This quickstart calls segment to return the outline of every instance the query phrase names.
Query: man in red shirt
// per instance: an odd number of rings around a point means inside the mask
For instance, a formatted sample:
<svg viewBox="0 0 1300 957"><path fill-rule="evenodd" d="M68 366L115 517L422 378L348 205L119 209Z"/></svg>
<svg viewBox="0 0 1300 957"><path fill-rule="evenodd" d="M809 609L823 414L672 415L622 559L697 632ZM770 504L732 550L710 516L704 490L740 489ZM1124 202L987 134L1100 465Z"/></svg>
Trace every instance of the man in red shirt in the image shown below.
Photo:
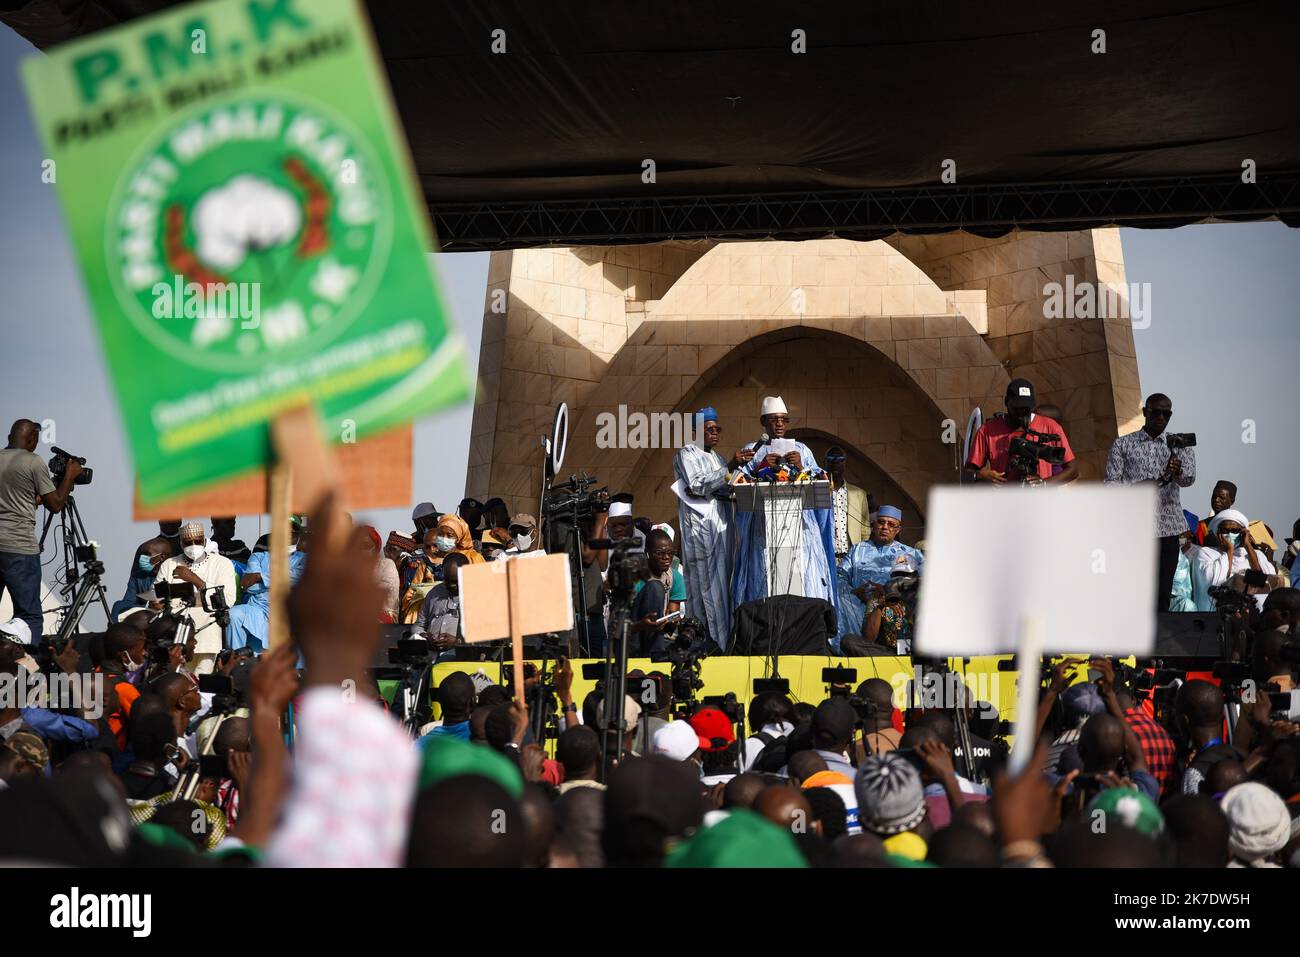
<svg viewBox="0 0 1300 957"><path fill-rule="evenodd" d="M1051 419L1034 413L1037 402L1033 385L1027 379L1015 379L1009 384L1005 398L1006 414L988 419L976 433L965 469L976 473L979 481L995 484L1018 483L1026 478L1031 482L1064 483L1076 478L1078 472L1074 454L1061 426ZM1049 448L1064 449L1063 469L1052 475L1052 463L1042 458L1038 458L1036 472L1020 475L1011 464L1010 445L1017 438L1027 438Z"/></svg>

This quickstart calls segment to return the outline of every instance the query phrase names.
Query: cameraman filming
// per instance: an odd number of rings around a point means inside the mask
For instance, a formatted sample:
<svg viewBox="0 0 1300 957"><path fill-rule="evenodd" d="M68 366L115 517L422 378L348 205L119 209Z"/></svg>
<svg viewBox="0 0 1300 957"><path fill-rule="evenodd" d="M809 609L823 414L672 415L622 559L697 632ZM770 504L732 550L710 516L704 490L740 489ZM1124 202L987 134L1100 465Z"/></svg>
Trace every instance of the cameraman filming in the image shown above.
<svg viewBox="0 0 1300 957"><path fill-rule="evenodd" d="M14 615L29 624L32 644L39 644L42 633L41 577L40 551L35 531L35 511L38 503L53 513L62 512L77 477L82 471L81 462L70 458L56 489L44 462L35 453L39 436L39 425L32 420L20 419L13 423L8 436L8 445L0 454L0 595L8 589L14 608Z"/></svg>
<svg viewBox="0 0 1300 957"><path fill-rule="evenodd" d="M1115 438L1108 455L1104 479L1107 484L1131 484L1156 483L1158 490L1158 510L1154 518L1158 547L1156 611L1168 611L1178 562L1180 535L1187 530L1187 522L1182 509L1179 488L1194 485L1196 474L1195 450L1186 443L1187 436L1161 438L1172 416L1172 402L1168 396L1158 393L1148 396L1142 410L1146 421L1140 430Z"/></svg>
<svg viewBox="0 0 1300 957"><path fill-rule="evenodd" d="M1006 413L985 421L976 433L965 469L976 474L979 481L999 485L1015 482L1023 484L1065 483L1077 478L1078 471L1074 454L1061 426L1052 419L1034 412L1037 402L1034 386L1028 379L1018 378L1009 383L1005 397ZM1023 448L1033 456L1032 464L1022 462L1012 454L1016 446ZM1062 465L1061 471L1053 475L1053 464Z"/></svg>

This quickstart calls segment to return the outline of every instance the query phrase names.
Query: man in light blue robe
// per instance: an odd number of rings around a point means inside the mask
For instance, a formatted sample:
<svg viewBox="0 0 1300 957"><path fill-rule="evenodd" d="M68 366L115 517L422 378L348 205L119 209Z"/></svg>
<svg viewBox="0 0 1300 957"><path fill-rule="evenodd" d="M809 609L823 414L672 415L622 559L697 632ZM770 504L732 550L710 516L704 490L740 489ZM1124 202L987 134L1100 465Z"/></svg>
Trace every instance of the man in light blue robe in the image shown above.
<svg viewBox="0 0 1300 957"><path fill-rule="evenodd" d="M241 580L245 602L230 608L229 647L236 650L247 647L259 655L267 648L269 628L269 592L271 555L269 551L255 551L251 556ZM297 583L304 571L307 555L295 547L289 555L290 588ZM299 529L295 526L293 530L295 541Z"/></svg>
<svg viewBox="0 0 1300 957"><path fill-rule="evenodd" d="M678 496L682 562L687 595L686 613L705 622L712 640L724 651L729 642L732 620L731 572L733 560L732 519L733 508L729 499L717 497L716 493L729 491L728 464L715 449L722 435L714 408L706 407L697 413L695 423L696 439L679 450L674 459L675 483L672 488Z"/></svg>
<svg viewBox="0 0 1300 957"><path fill-rule="evenodd" d="M853 545L839 565L838 600L837 604L839 633L834 645L838 653L840 641L847 635L857 635L861 633L865 611L864 597L870 597L871 585L885 585L889 581L892 570L902 556L910 557L915 565L916 572L921 573L925 556L918 550L895 540L902 525L902 512L897 506L881 505L874 518L870 538Z"/></svg>
<svg viewBox="0 0 1300 957"><path fill-rule="evenodd" d="M801 544L802 583L774 590L774 594L799 594L836 604L836 577L834 569L834 546L833 509L803 509ZM768 564L766 516L761 512L736 512L735 521L738 552L732 587L734 605L768 597L767 568ZM736 455L746 475L761 481L761 471L766 467L780 464L781 457L771 451L770 440L784 439L789 428L789 415L781 397L768 396L762 400L760 419L769 438L767 445L756 443ZM812 451L804 444L795 440L785 440L793 443L793 450L785 454L784 461L793 466L820 471Z"/></svg>

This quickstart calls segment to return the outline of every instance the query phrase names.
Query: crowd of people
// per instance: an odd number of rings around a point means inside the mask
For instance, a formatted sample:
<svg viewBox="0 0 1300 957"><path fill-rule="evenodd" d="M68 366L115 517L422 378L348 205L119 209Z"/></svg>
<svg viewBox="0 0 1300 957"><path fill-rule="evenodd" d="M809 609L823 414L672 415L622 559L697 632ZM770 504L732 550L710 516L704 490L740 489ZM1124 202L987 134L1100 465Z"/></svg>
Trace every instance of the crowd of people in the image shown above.
<svg viewBox="0 0 1300 957"><path fill-rule="evenodd" d="M676 526L635 516L632 495L602 497L579 550L589 601L547 687L531 671L522 697L489 680L484 669L446 673L430 694L435 710L414 726L374 675L385 624L402 624L429 643L431 662L489 655L461 637L459 568L546 555L543 524L499 499L462 501L453 513L422 502L412 513L413 532L381 533L326 504L292 522L288 560L291 644L269 645L271 541L239 541L234 518L166 522L135 550L128 583L104 631L43 643L38 590L34 610L26 566L40 561L34 531L35 502L58 512L77 477L71 466L56 485L35 453L35 423L19 420L0 459L0 580L17 613L0 631L0 860L49 863L317 866L1135 866L1244 867L1300 866L1300 709L1288 704L1300 666L1300 593L1294 586L1296 541L1279 556L1270 530L1236 509L1237 486L1220 481L1205 519L1183 512L1177 490L1195 479L1194 453L1156 442L1173 410L1166 396L1145 403L1145 439L1117 439L1105 472L1109 482L1154 481L1160 489L1161 570L1169 582L1165 608L1211 610L1233 590L1231 667L1223 673L1170 675L1105 658L1061 660L1043 672L1035 756L1025 770L1007 770L1006 729L969 695L911 709L886 680L827 686L820 701L797 701L781 691L704 704L670 667L629 673L622 708L606 708L605 685L575 701L571 658L603 654L610 626L610 549L587 544L605 537L645 557L629 607L633 651L662 661L674 618L689 616L721 651L739 606L767 587L743 567L770 532L761 513L742 523L729 498L738 471L759 482L767 469L829 481L831 507L805 510L801 578L838 612L832 649L851 656L908 652L925 561L923 535L902 543L903 511L848 483L843 449L830 448L823 471L805 444L785 438L790 418L778 396L763 401L764 439L722 460L716 413L701 410L703 441L678 453L681 507ZM974 440L968 468L981 482L1068 482L1075 478L1067 438L1019 380L1008 391L1007 416L991 420ZM91 678L103 692L96 703L13 694L39 674ZM1065 454L1042 456L1017 480L1011 435L1053 435ZM532 721L538 708L555 708L554 722Z"/></svg>

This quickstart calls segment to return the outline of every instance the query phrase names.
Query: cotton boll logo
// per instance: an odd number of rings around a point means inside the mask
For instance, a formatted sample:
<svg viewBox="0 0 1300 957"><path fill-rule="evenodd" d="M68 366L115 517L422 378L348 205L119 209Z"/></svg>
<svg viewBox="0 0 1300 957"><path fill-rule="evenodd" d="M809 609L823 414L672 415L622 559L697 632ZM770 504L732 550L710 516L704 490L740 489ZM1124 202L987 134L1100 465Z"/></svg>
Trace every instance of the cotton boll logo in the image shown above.
<svg viewBox="0 0 1300 957"><path fill-rule="evenodd" d="M194 229L198 239L197 254L204 261L228 272L242 265L250 251L267 249L290 241L297 234L301 221L301 210L294 195L255 175L245 174L237 177L226 185L207 192L194 207Z"/></svg>
<svg viewBox="0 0 1300 957"><path fill-rule="evenodd" d="M271 355L288 359L316 354L361 314L381 280L392 244L391 195L387 171L362 137L320 105L263 97L234 99L189 114L143 148L117 184L108 211L106 257L113 286L126 316L147 339L184 363L222 372L245 371L251 359Z"/></svg>

